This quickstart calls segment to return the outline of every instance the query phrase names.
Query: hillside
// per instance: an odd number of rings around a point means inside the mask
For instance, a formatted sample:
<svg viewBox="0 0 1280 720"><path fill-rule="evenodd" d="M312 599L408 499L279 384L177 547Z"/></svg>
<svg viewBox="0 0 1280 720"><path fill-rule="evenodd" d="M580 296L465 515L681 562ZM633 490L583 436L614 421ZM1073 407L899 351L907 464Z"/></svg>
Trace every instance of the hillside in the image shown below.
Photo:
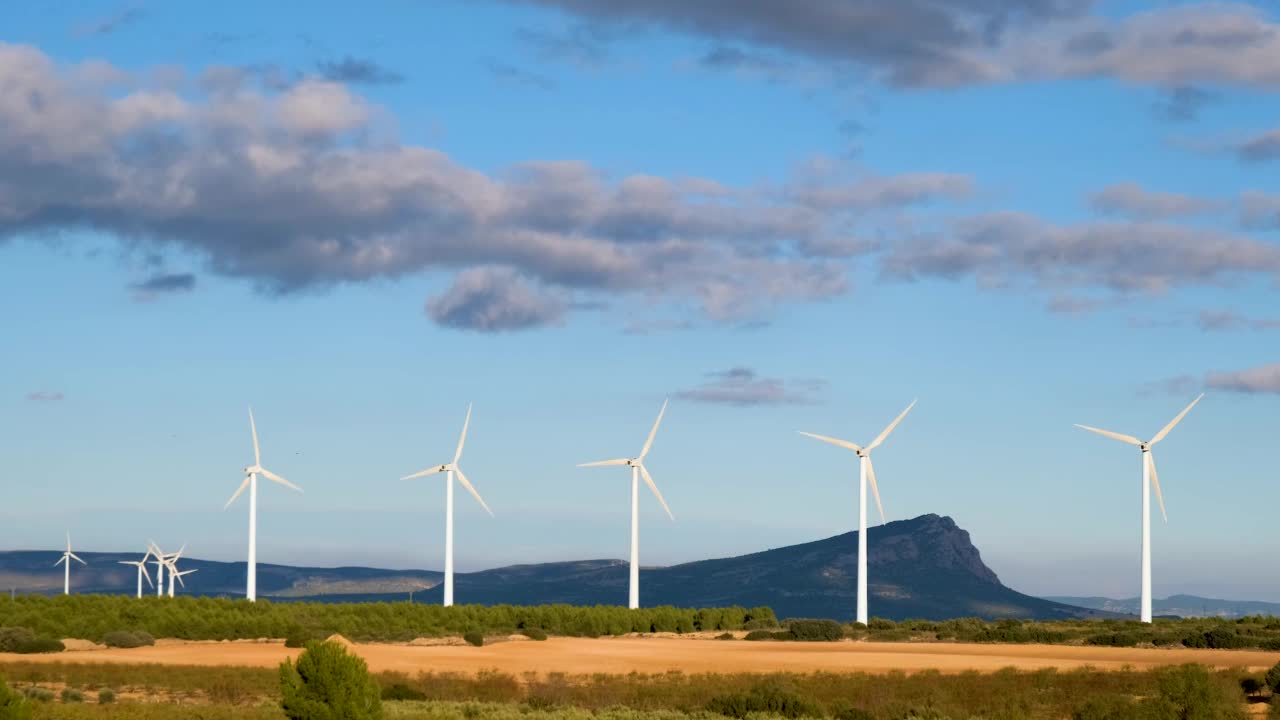
<svg viewBox="0 0 1280 720"><path fill-rule="evenodd" d="M1018 593L1004 585L982 561L968 534L949 518L931 514L870 529L868 553L871 615L890 618L1007 617L1050 619L1112 615ZM768 605L782 617L828 617L847 621L853 616L857 537L856 531L816 541L739 556L641 570L641 600L647 606L667 604L681 606ZM622 560L589 560L512 566L456 575L456 596L459 602L486 604L620 604L626 598L627 566ZM259 595L273 599L346 600L405 600L412 590L416 602L441 602L440 573L433 571L293 567L259 564ZM0 588L14 587L20 592L60 592L63 574L52 566L59 552L0 552ZM126 593L135 590L135 569L115 562L136 559L136 554L92 553L80 553L91 565L74 569L73 584L76 592ZM182 560L183 569L198 568L200 572L187 578L190 594L237 596L243 592L245 563Z"/></svg>
<svg viewBox="0 0 1280 720"><path fill-rule="evenodd" d="M1241 617L1263 615L1280 616L1280 603L1215 599L1189 595L1173 595L1166 598L1153 598L1152 603L1154 615L1190 618L1195 617L1217 617L1233 619ZM1128 614L1137 614L1139 607L1139 598L1116 599L1101 597L1051 597L1045 599L1109 612Z"/></svg>

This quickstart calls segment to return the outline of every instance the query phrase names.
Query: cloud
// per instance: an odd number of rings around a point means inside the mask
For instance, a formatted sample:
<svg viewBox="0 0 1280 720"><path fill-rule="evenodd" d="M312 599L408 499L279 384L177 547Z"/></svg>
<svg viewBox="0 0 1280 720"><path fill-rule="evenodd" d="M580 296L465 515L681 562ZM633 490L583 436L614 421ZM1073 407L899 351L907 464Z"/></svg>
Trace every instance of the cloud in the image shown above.
<svg viewBox="0 0 1280 720"><path fill-rule="evenodd" d="M1103 77L1170 91L1172 113L1186 115L1206 101L1204 86L1227 85L1266 88L1280 87L1280 28L1263 8L1243 3L1170 4L1121 17L1089 13L1096 3L1091 0L904 0L888 3L877 0L797 0L785 3L732 0L620 0L507 0L556 8L576 15L592 26L650 26L710 40L725 47L765 48L808 60L821 67L840 68L846 76L858 68L895 87L922 88L1088 77Z"/></svg>
<svg viewBox="0 0 1280 720"><path fill-rule="evenodd" d="M1177 217L1192 216L1214 212L1222 208L1222 204L1213 200L1181 194L1146 190L1136 183L1128 182L1112 185L1092 195L1090 201L1093 208L1100 213L1126 216L1144 220L1167 219Z"/></svg>
<svg viewBox="0 0 1280 720"><path fill-rule="evenodd" d="M77 34L83 36L96 36L107 35L136 22L145 16L145 12L141 7L131 5L120 9L110 15L85 23L77 28Z"/></svg>
<svg viewBox="0 0 1280 720"><path fill-rule="evenodd" d="M1238 371L1208 373L1205 383L1208 388L1248 394L1280 394L1280 363L1275 363L1254 368Z"/></svg>
<svg viewBox="0 0 1280 720"><path fill-rule="evenodd" d="M1202 388L1202 382L1197 378L1191 375L1182 375L1170 378L1147 383L1139 387L1138 392L1139 396L1163 395L1186 396L1196 392Z"/></svg>
<svg viewBox="0 0 1280 720"><path fill-rule="evenodd" d="M1188 122L1196 119L1204 108L1220 98L1218 94L1193 86L1177 86L1166 92L1164 98L1155 104L1154 109L1157 115L1167 120L1175 122Z"/></svg>
<svg viewBox="0 0 1280 720"><path fill-rule="evenodd" d="M398 84L404 81L403 75L379 64L372 60L346 56L336 61L324 61L317 64L317 69L321 77L329 81L352 85L381 85Z"/></svg>
<svg viewBox="0 0 1280 720"><path fill-rule="evenodd" d="M64 393L57 391L36 391L26 394L26 400L33 402L59 402L65 399Z"/></svg>
<svg viewBox="0 0 1280 720"><path fill-rule="evenodd" d="M1241 194L1241 222L1247 227L1262 229L1280 229L1280 194L1269 194L1257 191L1247 191Z"/></svg>
<svg viewBox="0 0 1280 720"><path fill-rule="evenodd" d="M1202 331L1221 331L1238 329L1246 326L1246 319L1234 311L1226 310L1204 310L1199 313L1197 324Z"/></svg>
<svg viewBox="0 0 1280 720"><path fill-rule="evenodd" d="M141 282L131 286L134 290L145 293L162 293L187 292L194 289L197 279L194 274L186 273L175 273L173 274L160 274L152 276Z"/></svg>
<svg viewBox="0 0 1280 720"><path fill-rule="evenodd" d="M744 367L735 367L728 370L709 373L708 380L699 387L675 393L678 398L704 403L749 406L800 404L812 404L820 401L820 397L828 387L825 381L809 379L789 380L759 377L755 370Z"/></svg>
<svg viewBox="0 0 1280 720"><path fill-rule="evenodd" d="M963 200L972 196L975 182L971 176L945 173L908 173L902 175L866 178L838 185L823 184L815 187L797 189L794 195L799 203L825 211L840 209L868 210L904 207L942 199Z"/></svg>
<svg viewBox="0 0 1280 720"><path fill-rule="evenodd" d="M807 202L788 187L728 187L710 180L634 175L615 179L583 162L531 160L489 174L464 166L436 149L397 142L386 113L342 84L310 76L280 87L261 82L245 68L207 67L185 91L147 85L148 72L116 70L110 83L86 80L80 66L60 67L35 48L0 43L0 159L0 244L19 235L55 236L86 227L113 235L142 252L169 249L190 253L216 275L248 280L259 291L278 294L420 274L495 265L512 268L535 286L566 293L576 302L579 294L645 298L725 322L751 320L781 303L823 300L848 292L848 266L831 258L856 251L842 206L866 210L878 202L910 202L923 191L854 191L848 198L824 201L835 212L814 207L812 199L826 197L806 180ZM880 178L879 187L895 187L893 178Z"/></svg>
<svg viewBox="0 0 1280 720"><path fill-rule="evenodd" d="M1237 155L1242 161L1256 163L1280 160L1280 129L1276 129L1255 136L1237 145L1236 150Z"/></svg>
<svg viewBox="0 0 1280 720"><path fill-rule="evenodd" d="M427 313L436 323L447 327L485 332L496 332L518 330L562 324L567 306L563 299L555 294L534 286L513 269L506 267L485 267L471 269L458 274L450 288L443 293L430 299L427 304Z"/></svg>
<svg viewBox="0 0 1280 720"><path fill-rule="evenodd" d="M575 23L565 29L552 31L541 29L524 28L516 32L516 39L532 48L541 59L571 63L586 68L597 68L607 64L609 57L608 45L618 33L597 23Z"/></svg>
<svg viewBox="0 0 1280 720"><path fill-rule="evenodd" d="M980 286L992 288L1026 287L1051 292L1079 289L1105 289L1116 295L1160 294L1175 288L1195 286L1229 286L1259 278L1275 281L1280 275L1280 245L1225 232L1152 222L1091 222L1059 226L1023 213L1002 212L960 219L947 233L922 234L893 245L883 260L882 270L889 277L910 280L926 277L949 279L973 278Z"/></svg>
<svg viewBox="0 0 1280 720"><path fill-rule="evenodd" d="M555 89L556 85L555 81L547 76L515 66L515 65L491 58L483 61L484 67L496 78L507 83L544 91L550 91Z"/></svg>
<svg viewBox="0 0 1280 720"><path fill-rule="evenodd" d="M654 26L671 31L709 38L723 45L748 44L803 56L824 63L845 63L869 67L897 86L951 86L989 80L996 72L983 58L984 51L998 43L1010 27L1034 25L1053 18L1076 15L1088 7L1090 0L955 0L947 3L934 0L897 0L889 4L878 0L797 0L785 3L732 0L629 0L603 3L598 0L522 0L527 4L538 4L574 13L594 24Z"/></svg>

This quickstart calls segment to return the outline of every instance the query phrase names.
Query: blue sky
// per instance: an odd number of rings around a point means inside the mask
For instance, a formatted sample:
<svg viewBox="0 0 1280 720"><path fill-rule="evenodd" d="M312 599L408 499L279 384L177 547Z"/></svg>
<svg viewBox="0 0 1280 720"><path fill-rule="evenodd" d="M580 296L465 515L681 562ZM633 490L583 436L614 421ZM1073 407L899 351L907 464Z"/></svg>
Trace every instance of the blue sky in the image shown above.
<svg viewBox="0 0 1280 720"><path fill-rule="evenodd" d="M1005 583L1030 593L1136 595L1140 458L1129 447L1071 428L1078 421L1148 438L1203 389L1209 396L1156 452L1171 521L1154 525L1155 591L1280 600L1280 579L1259 570L1280 538L1265 507L1280 478L1268 458L1280 417L1280 17L1269 5L1012 0L1000 3L914 1L879 7L863 0L812 0L784 13L766 3L583 0L316 2L304 16L282 4L15 1L0 13L0 431L6 501L0 509L0 548L54 548L68 526L82 549L140 549L147 537L215 560L244 557L246 507L222 511L251 455L245 407L256 410L266 466L307 489L263 488L259 556L266 562L441 567L443 486L395 479L450 457L468 402L476 405L464 466L497 516L458 496L458 567L626 555L629 490L624 469L576 470L574 463L636 453L664 397L673 399L649 464L678 521L642 496L641 560L662 564L747 552L846 532L857 517L854 458L794 434L800 429L866 442L915 397L921 402L875 458L890 519L932 512L954 516Z"/></svg>

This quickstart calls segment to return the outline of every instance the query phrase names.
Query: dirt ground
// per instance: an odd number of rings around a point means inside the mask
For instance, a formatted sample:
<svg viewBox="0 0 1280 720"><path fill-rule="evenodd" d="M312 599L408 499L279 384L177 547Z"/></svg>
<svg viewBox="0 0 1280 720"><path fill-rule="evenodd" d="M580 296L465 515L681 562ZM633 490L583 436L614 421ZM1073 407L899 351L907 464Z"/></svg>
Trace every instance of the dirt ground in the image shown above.
<svg viewBox="0 0 1280 720"><path fill-rule="evenodd" d="M1280 653L1255 651L1081 647L1076 646L845 642L821 643L721 641L689 638L632 637L595 639L553 638L544 642L501 642L479 648L453 645L420 646L364 643L353 647L375 671L443 671L469 673L494 669L519 676L525 672L578 674L682 671L688 673L715 672L879 672L935 669L943 672L994 671L1008 667L1023 669L1094 667L1100 669L1143 668L1192 662L1218 667L1244 667L1262 671L1280 661ZM0 655L0 664L10 661L63 662L272 667L297 653L278 642L168 642L149 647L130 649L73 650L51 655Z"/></svg>

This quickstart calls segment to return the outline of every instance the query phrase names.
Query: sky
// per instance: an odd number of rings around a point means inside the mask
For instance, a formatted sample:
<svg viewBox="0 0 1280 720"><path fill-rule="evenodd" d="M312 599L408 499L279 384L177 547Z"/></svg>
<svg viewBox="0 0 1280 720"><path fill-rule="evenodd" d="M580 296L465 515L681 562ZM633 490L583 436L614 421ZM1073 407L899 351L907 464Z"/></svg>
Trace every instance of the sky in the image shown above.
<svg viewBox="0 0 1280 720"><path fill-rule="evenodd" d="M398 479L451 458L468 404L475 405L462 466L496 515L491 518L465 493L457 495L457 566L464 571L524 562L627 557L630 495L626 468L576 469L576 463L637 454L664 399L671 402L647 463L676 518L669 521L652 495L641 494L641 562L651 566L738 554L827 537L857 526L856 457L797 434L798 429L867 443L915 398L917 405L874 456L887 518L951 515L1006 584L1032 594L1136 596L1139 584L1140 456L1135 448L1071 427L1080 422L1148 439L1202 391L1207 396L1155 451L1169 522L1153 507L1154 592L1280 601L1280 575L1266 570L1280 536L1269 508L1280 478L1272 457L1280 419L1280 18L1275 4L1061 0L799 0L783 3L730 0L386 0L286 3L17 0L0 3L0 549L56 549L68 529L82 550L142 550L148 538L210 560L245 557L247 505L223 509L252 459L247 408L255 411L265 466L304 488L303 495L266 482L260 491L259 560L269 563L442 567L444 488L440 478Z"/></svg>

